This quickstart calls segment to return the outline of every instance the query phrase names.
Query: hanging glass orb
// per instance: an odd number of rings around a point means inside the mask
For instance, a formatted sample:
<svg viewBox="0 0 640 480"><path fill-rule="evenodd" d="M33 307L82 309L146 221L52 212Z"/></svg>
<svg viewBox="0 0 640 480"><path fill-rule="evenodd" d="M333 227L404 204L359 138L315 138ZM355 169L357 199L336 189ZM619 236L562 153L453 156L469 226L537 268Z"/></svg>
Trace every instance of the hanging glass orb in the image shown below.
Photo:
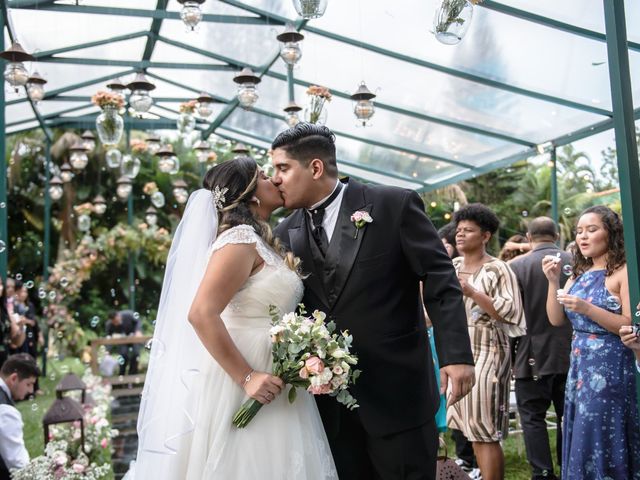
<svg viewBox="0 0 640 480"><path fill-rule="evenodd" d="M72 167L76 170L83 170L87 166L89 159L88 160L87 149L83 143L78 141L70 149L71 154L69 160Z"/></svg>
<svg viewBox="0 0 640 480"><path fill-rule="evenodd" d="M297 31L293 25L289 23L286 26L284 31L276 37L280 44L280 56L286 64L292 66L298 63L302 56L302 51L299 43L304 39L304 35Z"/></svg>
<svg viewBox="0 0 640 480"><path fill-rule="evenodd" d="M61 167L60 170L61 171L60 176L63 182L66 183L70 183L74 176L73 170L69 164L65 162Z"/></svg>
<svg viewBox="0 0 640 480"><path fill-rule="evenodd" d="M295 127L300 121L299 112L303 109L298 105L292 101L283 109L286 113L285 118L286 124L291 128Z"/></svg>
<svg viewBox="0 0 640 480"><path fill-rule="evenodd" d="M152 132L150 132L146 140L148 150L151 155L156 155L159 150L160 150L161 146L161 141L160 137L156 134Z"/></svg>
<svg viewBox="0 0 640 480"><path fill-rule="evenodd" d="M184 204L188 199L188 187L185 181L181 179L173 181L173 188L172 192L174 197L179 204Z"/></svg>
<svg viewBox="0 0 640 480"><path fill-rule="evenodd" d="M132 180L128 177L123 175L116 182L117 186L116 193L120 200L127 200L130 195L132 191Z"/></svg>
<svg viewBox="0 0 640 480"><path fill-rule="evenodd" d="M199 116L203 119L207 119L212 116L213 112L213 104L215 101L211 96L204 92L203 91L197 99L196 99L198 103L197 110Z"/></svg>
<svg viewBox="0 0 640 480"><path fill-rule="evenodd" d="M104 214L106 212L107 206L106 202L103 196L101 195L97 195L93 200L93 212L100 216Z"/></svg>
<svg viewBox="0 0 640 480"><path fill-rule="evenodd" d="M84 145L87 149L89 153L93 152L95 148L96 144L95 135L90 130L86 130L81 136Z"/></svg>
<svg viewBox="0 0 640 480"><path fill-rule="evenodd" d="M105 153L105 157L108 167L114 169L120 167L122 158L122 153L116 148L111 148Z"/></svg>
<svg viewBox="0 0 640 480"><path fill-rule="evenodd" d="M178 130L181 134L186 135L190 134L194 129L196 125L196 119L192 114L184 112L186 113L180 113L180 114L177 120L176 125Z"/></svg>
<svg viewBox="0 0 640 480"><path fill-rule="evenodd" d="M169 171L168 173L171 175L174 175L178 173L180 169L180 161L178 157L176 156L173 163L172 167Z"/></svg>
<svg viewBox="0 0 640 480"><path fill-rule="evenodd" d="M468 0L461 0L457 1L443 0L442 4L435 10L433 32L438 41L447 45L454 45L459 43L468 31L473 15L473 4Z"/></svg>
<svg viewBox="0 0 640 480"><path fill-rule="evenodd" d="M158 218L156 209L154 207L150 207L146 210L145 215L145 222L150 226L154 226L157 224L157 220Z"/></svg>
<svg viewBox="0 0 640 480"><path fill-rule="evenodd" d="M127 154L122 157L121 170L121 174L127 176L132 179L136 178L141 168L141 162L138 158L133 156L129 154Z"/></svg>
<svg viewBox="0 0 640 480"><path fill-rule="evenodd" d="M163 173L170 173L175 170L178 159L174 152L172 150L168 144L159 150L156 154L159 158L158 165L158 169Z"/></svg>
<svg viewBox="0 0 640 480"><path fill-rule="evenodd" d="M208 142L204 140L199 140L194 147L196 154L197 159L199 163L206 163L208 160L208 156L211 150L210 146Z"/></svg>
<svg viewBox="0 0 640 480"><path fill-rule="evenodd" d="M49 180L49 194L52 200L55 201L59 200L63 195L63 182L59 177L55 176Z"/></svg>
<svg viewBox="0 0 640 480"><path fill-rule="evenodd" d="M327 9L328 0L293 0L293 4L296 11L303 19L312 19L321 17L325 13L326 7Z"/></svg>
<svg viewBox="0 0 640 480"><path fill-rule="evenodd" d="M256 76L250 68L246 67L238 74L234 78L234 82L238 84L237 98L241 107L246 110L252 109L259 97L256 86L262 80Z"/></svg>
<svg viewBox="0 0 640 480"><path fill-rule="evenodd" d="M33 102L37 103L43 100L45 95L44 86L47 82L38 72L34 72L28 79L27 86L27 91L29 96Z"/></svg>
<svg viewBox="0 0 640 480"><path fill-rule="evenodd" d="M19 91L19 87L26 85L29 79L29 75L22 62L29 61L33 61L34 57L26 52L18 42L14 42L10 48L0 53L0 58L6 59L7 63L5 68L4 75L5 80L14 88L16 93Z"/></svg>
<svg viewBox="0 0 640 480"><path fill-rule="evenodd" d="M110 92L111 92L119 96L124 100L125 96L124 92L128 88L125 84L124 85L120 79L121 78L116 78L108 84L106 86Z"/></svg>
<svg viewBox="0 0 640 480"><path fill-rule="evenodd" d="M203 16L200 6L206 0L179 0L177 1L183 5L180 16L184 24L193 32L201 21Z"/></svg>
<svg viewBox="0 0 640 480"><path fill-rule="evenodd" d="M153 104L153 100L148 91L142 90L134 90L129 99L129 103L134 110L139 113L143 113L148 112Z"/></svg>
<svg viewBox="0 0 640 480"><path fill-rule="evenodd" d="M77 225L79 230L83 232L86 232L90 230L91 226L91 219L89 215L84 214L79 216L78 215Z"/></svg>
<svg viewBox="0 0 640 480"><path fill-rule="evenodd" d="M159 191L157 191L151 195L151 202L156 208L160 208L164 207L165 203L165 198L163 193Z"/></svg>
<svg viewBox="0 0 640 480"><path fill-rule="evenodd" d="M362 127L367 126L368 121L371 119L375 112L374 104L372 99L376 97L367 87L364 81L363 81L356 92L350 98L355 101L354 111L357 121L357 125Z"/></svg>

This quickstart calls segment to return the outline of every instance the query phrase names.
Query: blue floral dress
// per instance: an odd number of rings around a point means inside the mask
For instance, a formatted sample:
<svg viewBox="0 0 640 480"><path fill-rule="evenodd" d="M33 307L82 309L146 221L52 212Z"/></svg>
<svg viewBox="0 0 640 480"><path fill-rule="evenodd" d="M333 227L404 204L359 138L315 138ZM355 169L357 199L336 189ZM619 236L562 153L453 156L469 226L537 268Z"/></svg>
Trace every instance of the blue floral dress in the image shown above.
<svg viewBox="0 0 640 480"><path fill-rule="evenodd" d="M574 330L570 368L567 381L564 417L562 457L562 480L640 480L640 426L637 405L634 356L631 350L625 347L618 336L608 331L585 315L565 310ZM611 295L605 287L606 270L596 270L583 273L571 287L568 293L586 300L594 305L620 314L620 306L608 299Z"/></svg>

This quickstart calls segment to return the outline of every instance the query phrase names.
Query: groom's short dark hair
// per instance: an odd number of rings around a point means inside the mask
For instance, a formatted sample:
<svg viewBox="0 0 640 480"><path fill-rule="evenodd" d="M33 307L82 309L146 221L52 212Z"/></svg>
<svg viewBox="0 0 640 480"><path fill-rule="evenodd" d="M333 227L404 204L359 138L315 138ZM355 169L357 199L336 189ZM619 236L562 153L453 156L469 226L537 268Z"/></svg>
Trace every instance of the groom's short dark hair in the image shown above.
<svg viewBox="0 0 640 480"><path fill-rule="evenodd" d="M306 166L315 158L320 159L323 163L328 176L337 177L338 173L336 158L335 137L332 131L325 126L318 125L304 122L300 122L294 127L281 132L275 139L272 144L272 150L279 148L285 150L288 156L302 163Z"/></svg>

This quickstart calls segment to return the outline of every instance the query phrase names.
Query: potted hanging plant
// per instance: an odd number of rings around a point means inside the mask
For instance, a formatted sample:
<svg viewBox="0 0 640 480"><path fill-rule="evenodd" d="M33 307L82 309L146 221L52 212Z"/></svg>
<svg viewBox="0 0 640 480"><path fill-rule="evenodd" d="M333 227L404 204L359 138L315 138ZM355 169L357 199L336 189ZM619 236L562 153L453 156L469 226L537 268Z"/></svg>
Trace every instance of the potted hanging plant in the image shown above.
<svg viewBox="0 0 640 480"><path fill-rule="evenodd" d="M105 145L118 145L124 129L124 122L122 118L119 114L120 109L124 107L124 99L119 95L111 92L99 91L92 98L92 103L101 108L102 112L96 119L96 129L101 142Z"/></svg>
<svg viewBox="0 0 640 480"><path fill-rule="evenodd" d="M326 102L331 102L332 96L328 88L314 85L311 85L306 92L309 97L309 102L305 108L304 113L304 117L306 122L322 125L326 124L327 115L327 111L324 107Z"/></svg>
<svg viewBox="0 0 640 480"><path fill-rule="evenodd" d="M481 2L483 0L443 0L440 6L435 12L433 33L440 42L446 44L451 45L459 43L466 33L470 25L473 14L473 6Z"/></svg>
<svg viewBox="0 0 640 480"><path fill-rule="evenodd" d="M180 133L185 134L189 134L195 128L196 122L194 115L194 113L197 107L198 103L196 100L192 100L185 102L181 103L179 108L180 114L177 120L177 127Z"/></svg>

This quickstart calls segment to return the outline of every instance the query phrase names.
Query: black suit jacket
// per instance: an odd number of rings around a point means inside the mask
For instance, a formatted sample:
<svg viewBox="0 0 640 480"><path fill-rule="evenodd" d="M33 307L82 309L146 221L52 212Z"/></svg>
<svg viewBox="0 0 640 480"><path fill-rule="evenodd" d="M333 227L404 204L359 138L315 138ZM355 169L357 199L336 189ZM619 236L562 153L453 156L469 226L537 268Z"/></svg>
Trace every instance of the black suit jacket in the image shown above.
<svg viewBox="0 0 640 480"><path fill-rule="evenodd" d="M308 214L302 209L295 211L278 226L275 233L302 261L302 269L307 275L303 302L308 310L321 309L341 330L347 329L353 334L353 345L362 373L352 391L360 406L357 410L364 427L370 435L381 436L417 427L434 418L439 399L419 291L419 281L424 280L424 304L434 325L437 349L441 366L452 364L473 364L471 349L461 291L453 266L433 226L424 212L423 202L415 192L393 187L363 185L357 181L345 179L348 185L343 198L338 219L325 260L318 257L308 224ZM334 399L320 396L317 401L329 438L334 437L339 432L340 406ZM357 232L349 217L358 210L369 212L374 221Z"/></svg>
<svg viewBox="0 0 640 480"><path fill-rule="evenodd" d="M561 250L554 243L545 243L538 246L528 254L518 257L509 263L517 278L522 295L527 327L527 335L514 339L513 346L515 353L513 367L515 378L521 379L553 374L564 374L568 373L571 346L572 328L569 322L559 327L552 326L549 321L546 310L546 303L548 287L548 281L542 270L542 259L547 255L555 255L560 251L563 265L571 262L571 255ZM565 284L568 276L562 274L560 281L561 287Z"/></svg>

